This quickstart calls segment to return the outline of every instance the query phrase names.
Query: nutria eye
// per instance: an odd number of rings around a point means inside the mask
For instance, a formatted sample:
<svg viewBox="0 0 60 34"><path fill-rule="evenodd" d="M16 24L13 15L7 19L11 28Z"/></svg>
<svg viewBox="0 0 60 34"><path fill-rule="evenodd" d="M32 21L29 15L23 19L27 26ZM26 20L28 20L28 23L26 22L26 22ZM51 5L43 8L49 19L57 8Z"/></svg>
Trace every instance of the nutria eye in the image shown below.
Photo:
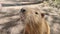
<svg viewBox="0 0 60 34"><path fill-rule="evenodd" d="M35 14L38 14L36 11Z"/></svg>

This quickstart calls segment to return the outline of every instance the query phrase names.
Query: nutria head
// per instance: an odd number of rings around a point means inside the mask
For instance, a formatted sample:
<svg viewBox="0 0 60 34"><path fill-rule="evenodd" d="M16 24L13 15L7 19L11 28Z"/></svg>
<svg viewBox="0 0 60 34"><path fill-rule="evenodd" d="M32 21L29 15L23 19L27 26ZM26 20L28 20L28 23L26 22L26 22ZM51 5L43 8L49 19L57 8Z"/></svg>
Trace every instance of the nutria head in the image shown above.
<svg viewBox="0 0 60 34"><path fill-rule="evenodd" d="M42 19L44 18L44 14L40 12L40 10L35 8L25 7L21 9L20 12L21 22L22 20L25 24L25 34L41 34L41 31L42 27L41 29L42 25Z"/></svg>

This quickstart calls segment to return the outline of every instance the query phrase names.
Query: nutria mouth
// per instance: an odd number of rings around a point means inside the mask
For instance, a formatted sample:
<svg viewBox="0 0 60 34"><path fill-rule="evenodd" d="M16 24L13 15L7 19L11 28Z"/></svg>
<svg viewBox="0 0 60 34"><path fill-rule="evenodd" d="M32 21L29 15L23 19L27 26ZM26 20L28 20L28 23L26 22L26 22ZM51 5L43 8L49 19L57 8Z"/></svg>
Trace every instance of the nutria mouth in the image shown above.
<svg viewBox="0 0 60 34"><path fill-rule="evenodd" d="M25 16L20 10L20 19L23 23L25 19Z"/></svg>

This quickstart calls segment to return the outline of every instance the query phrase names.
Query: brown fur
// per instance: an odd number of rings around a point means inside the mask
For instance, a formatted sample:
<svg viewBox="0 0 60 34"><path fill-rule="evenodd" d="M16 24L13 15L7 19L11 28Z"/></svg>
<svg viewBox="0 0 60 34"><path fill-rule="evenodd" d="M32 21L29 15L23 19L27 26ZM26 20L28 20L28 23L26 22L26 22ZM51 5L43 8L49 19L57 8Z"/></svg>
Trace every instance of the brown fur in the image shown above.
<svg viewBox="0 0 60 34"><path fill-rule="evenodd" d="M44 17L44 15L45 14L41 13L42 12L38 9L27 7L23 8L21 8L25 11L24 14L21 10L20 15L21 13L20 17L21 15L21 19L25 24L26 22L25 26L26 24L24 34L50 34L50 28L46 21Z"/></svg>

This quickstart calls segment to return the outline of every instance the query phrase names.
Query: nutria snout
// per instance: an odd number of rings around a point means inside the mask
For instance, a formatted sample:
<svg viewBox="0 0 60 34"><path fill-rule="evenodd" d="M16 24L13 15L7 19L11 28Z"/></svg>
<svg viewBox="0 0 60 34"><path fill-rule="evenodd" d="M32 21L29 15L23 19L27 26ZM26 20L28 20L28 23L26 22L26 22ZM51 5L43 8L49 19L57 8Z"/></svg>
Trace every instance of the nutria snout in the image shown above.
<svg viewBox="0 0 60 34"><path fill-rule="evenodd" d="M25 13L26 11L26 10L22 8L20 12Z"/></svg>

